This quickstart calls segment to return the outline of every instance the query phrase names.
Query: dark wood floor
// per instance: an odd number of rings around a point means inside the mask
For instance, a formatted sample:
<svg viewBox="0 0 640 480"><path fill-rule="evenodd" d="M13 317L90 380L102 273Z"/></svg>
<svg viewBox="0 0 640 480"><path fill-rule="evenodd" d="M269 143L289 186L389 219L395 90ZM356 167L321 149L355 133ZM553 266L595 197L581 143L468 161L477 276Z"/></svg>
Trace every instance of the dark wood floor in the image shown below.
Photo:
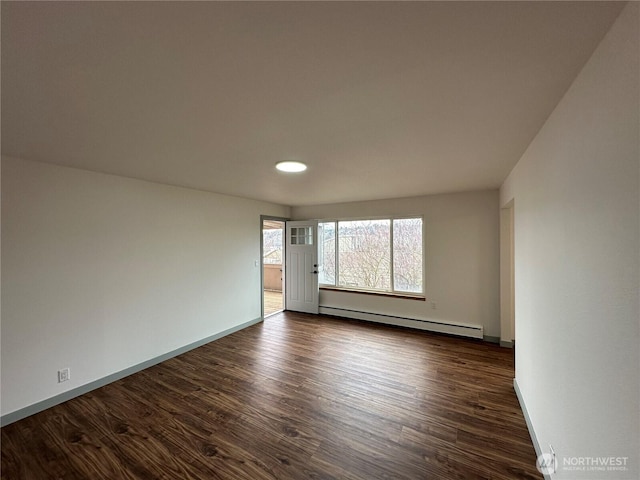
<svg viewBox="0 0 640 480"><path fill-rule="evenodd" d="M513 388L513 351L484 343L371 324L284 312L246 329L6 427L1 430L1 479L307 479L492 479L543 478L535 469L535 454Z"/></svg>

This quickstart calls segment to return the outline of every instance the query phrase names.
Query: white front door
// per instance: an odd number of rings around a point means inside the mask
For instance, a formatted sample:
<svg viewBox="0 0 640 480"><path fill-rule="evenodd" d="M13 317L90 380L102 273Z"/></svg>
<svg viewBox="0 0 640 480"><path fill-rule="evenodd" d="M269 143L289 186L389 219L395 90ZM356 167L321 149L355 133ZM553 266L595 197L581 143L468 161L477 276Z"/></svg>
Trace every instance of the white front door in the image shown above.
<svg viewBox="0 0 640 480"><path fill-rule="evenodd" d="M318 274L317 229L317 221L291 221L286 223L286 268L285 275L286 309L288 310L318 314L319 303Z"/></svg>

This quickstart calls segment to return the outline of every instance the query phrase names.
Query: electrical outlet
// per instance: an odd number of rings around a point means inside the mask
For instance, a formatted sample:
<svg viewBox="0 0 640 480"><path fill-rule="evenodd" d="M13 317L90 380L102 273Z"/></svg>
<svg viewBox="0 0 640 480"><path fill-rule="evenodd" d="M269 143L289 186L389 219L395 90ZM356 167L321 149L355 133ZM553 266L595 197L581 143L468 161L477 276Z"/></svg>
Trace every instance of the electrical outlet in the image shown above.
<svg viewBox="0 0 640 480"><path fill-rule="evenodd" d="M66 382L66 381L70 380L70 368L64 368L66 369L59 370L58 373L58 383Z"/></svg>
<svg viewBox="0 0 640 480"><path fill-rule="evenodd" d="M434 311L437 307L436 303L437 302L433 301L430 303L431 309L434 309Z"/></svg>

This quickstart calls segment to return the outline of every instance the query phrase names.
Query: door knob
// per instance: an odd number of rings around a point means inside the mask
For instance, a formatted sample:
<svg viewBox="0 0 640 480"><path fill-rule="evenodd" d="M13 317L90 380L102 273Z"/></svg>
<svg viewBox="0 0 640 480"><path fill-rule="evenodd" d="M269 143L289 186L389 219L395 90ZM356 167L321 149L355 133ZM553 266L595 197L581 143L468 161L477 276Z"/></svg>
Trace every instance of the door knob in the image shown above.
<svg viewBox="0 0 640 480"><path fill-rule="evenodd" d="M315 274L318 274L318 272L319 271L315 270L309 273Z"/></svg>

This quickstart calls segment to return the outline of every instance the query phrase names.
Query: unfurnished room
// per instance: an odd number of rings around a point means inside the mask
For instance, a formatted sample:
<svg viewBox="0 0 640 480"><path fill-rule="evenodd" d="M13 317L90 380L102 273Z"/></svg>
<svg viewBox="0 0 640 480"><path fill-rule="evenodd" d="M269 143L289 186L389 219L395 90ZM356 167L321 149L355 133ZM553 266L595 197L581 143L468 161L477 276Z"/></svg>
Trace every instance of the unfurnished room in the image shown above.
<svg viewBox="0 0 640 480"><path fill-rule="evenodd" d="M1 262L0 361L1 479L278 479L458 479L637 480L640 476L640 3L617 1L381 1L184 1L1 1Z"/></svg>

